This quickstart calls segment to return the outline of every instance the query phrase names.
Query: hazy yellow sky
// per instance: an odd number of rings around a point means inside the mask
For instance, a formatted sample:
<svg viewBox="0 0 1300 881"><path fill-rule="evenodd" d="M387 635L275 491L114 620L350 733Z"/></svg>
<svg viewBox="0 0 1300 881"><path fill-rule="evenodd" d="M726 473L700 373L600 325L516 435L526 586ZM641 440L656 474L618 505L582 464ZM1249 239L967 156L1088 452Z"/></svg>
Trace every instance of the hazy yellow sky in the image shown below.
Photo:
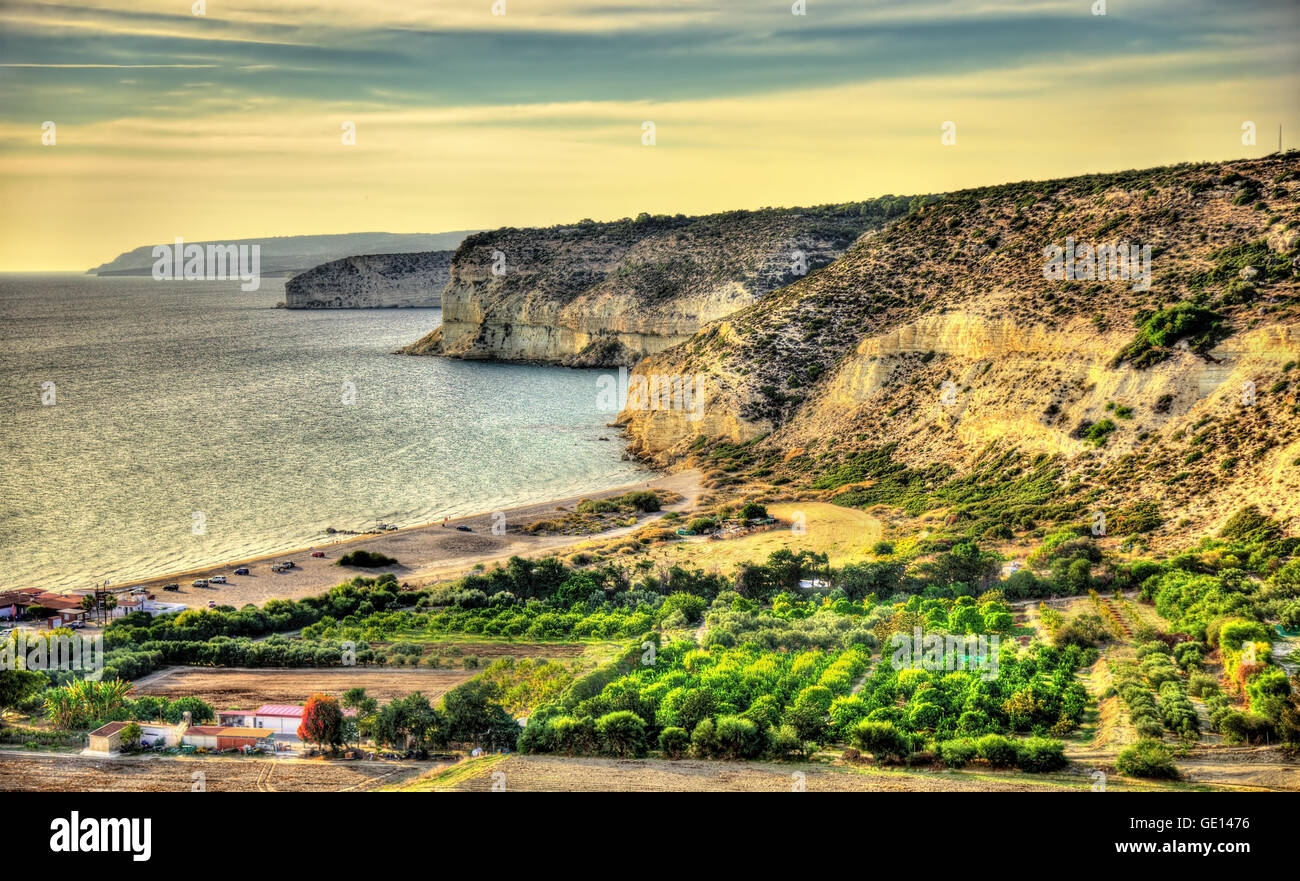
<svg viewBox="0 0 1300 881"><path fill-rule="evenodd" d="M1279 124L1290 147L1300 132L1297 3L1111 2L1105 16L1092 15L1089 2L978 3L974 2L843 3L809 0L806 15L792 16L789 2L526 2L507 0L505 15L492 15L490 0L413 10L410 3L279 3L253 10L214 1L197 17L182 2L61 5L19 2L0 7L0 159L0 270L83 270L132 248L182 236L189 241L367 231L426 232L668 213L821 203L1196 160L1262 155L1276 149ZM1244 121L1256 123L1258 144L1243 144ZM42 145L42 122L55 123L55 144ZM956 144L940 141L945 121L956 124ZM655 123L655 145L641 142L645 121ZM355 123L356 144L343 144L343 123Z"/></svg>

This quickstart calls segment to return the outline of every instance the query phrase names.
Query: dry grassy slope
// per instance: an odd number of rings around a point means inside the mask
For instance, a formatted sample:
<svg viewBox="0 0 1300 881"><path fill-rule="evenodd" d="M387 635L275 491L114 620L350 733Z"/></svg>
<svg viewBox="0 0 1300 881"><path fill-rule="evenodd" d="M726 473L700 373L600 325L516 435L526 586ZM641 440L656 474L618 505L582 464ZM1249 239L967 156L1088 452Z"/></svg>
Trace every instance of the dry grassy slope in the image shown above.
<svg viewBox="0 0 1300 881"><path fill-rule="evenodd" d="M588 223L544 229L505 229L469 237L458 250L451 269L451 282L443 294L443 325L403 351L410 354L438 354L471 359L524 360L583 366L631 365L641 358L687 339L703 324L735 311L797 277L794 252L798 250L813 268L832 261L868 227L905 211L906 199L891 199L868 204L861 214L857 204L809 209L734 212L697 218L662 217L606 223ZM505 274L493 274L495 252L505 255Z"/></svg>
<svg viewBox="0 0 1300 881"><path fill-rule="evenodd" d="M673 410L622 413L634 451L665 463L682 460L699 435L741 442L767 434L763 448L818 451L899 443L898 454L911 465L948 464L962 471L975 464L990 443L1059 455L1070 473L1126 501L1156 496L1173 502L1166 532L1214 526L1247 499L1285 517L1300 517L1300 423L1296 403L1300 369L1282 370L1300 357L1300 299L1293 269L1300 229L1300 159L1295 153L1270 159L1174 167L987 188L950 194L878 233L868 233L839 261L708 327L691 340L638 364L636 374L704 375L705 415L696 422ZM1135 311L1160 308L1197 295L1231 321L1232 333L1204 356L1169 345L1164 361L1141 369L1113 359L1135 337ZM1122 241L1153 246L1153 280L1149 291L1134 291L1129 281L1045 281L1043 249L1069 237L1090 244ZM1196 277L1224 261L1221 249L1266 240L1274 278L1221 302L1229 281ZM1076 436L1079 424L1109 417L1118 427L1100 449ZM1264 209L1236 202L1252 180ZM1256 403L1242 406L1242 383L1255 382ZM1113 402L1133 409L1124 420L1106 409ZM941 400L945 380L954 383L950 405Z"/></svg>

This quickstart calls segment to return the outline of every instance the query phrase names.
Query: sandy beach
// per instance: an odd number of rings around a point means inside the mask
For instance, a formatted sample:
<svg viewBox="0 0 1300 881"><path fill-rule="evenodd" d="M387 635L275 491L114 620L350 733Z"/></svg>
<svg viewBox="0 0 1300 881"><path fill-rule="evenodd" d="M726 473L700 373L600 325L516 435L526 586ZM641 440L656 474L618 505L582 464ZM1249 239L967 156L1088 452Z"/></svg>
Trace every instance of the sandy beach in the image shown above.
<svg viewBox="0 0 1300 881"><path fill-rule="evenodd" d="M190 608L206 608L209 601L239 607L249 603L261 604L273 598L298 599L323 593L358 574L393 572L400 581L414 587L458 577L480 564L490 565L513 556L543 556L589 540L594 536L532 535L520 531L521 527L555 513L559 508L572 509L583 499L609 498L636 489L665 489L683 497L657 513L641 517L635 526L612 529L598 534L604 539L637 530L670 511L689 511L701 492L699 471L685 470L640 483L505 510L507 534L492 535L492 512L409 527L382 534L343 536L333 543L301 548L113 586L119 593L142 586L161 601L186 603ZM369 570L335 566L342 554L361 549L382 553L399 560L398 565ZM192 581L224 574L231 583L194 589ZM280 561L293 561L295 567L275 574L271 566ZM180 591L162 591L163 584L178 582ZM249 576L235 576L233 569L248 566ZM311 551L324 551L324 558L312 558ZM455 529L461 524L470 527L471 533Z"/></svg>

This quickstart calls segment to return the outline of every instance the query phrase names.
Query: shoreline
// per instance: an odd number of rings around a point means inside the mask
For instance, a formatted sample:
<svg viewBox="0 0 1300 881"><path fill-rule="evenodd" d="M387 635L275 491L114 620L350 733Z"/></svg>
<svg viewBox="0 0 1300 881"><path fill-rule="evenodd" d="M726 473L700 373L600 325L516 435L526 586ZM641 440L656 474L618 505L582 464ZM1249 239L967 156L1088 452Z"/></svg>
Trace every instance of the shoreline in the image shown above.
<svg viewBox="0 0 1300 881"><path fill-rule="evenodd" d="M247 603L262 604L271 598L293 599L322 594L357 575L375 576L392 571L401 583L416 587L453 577L454 573L514 556L529 556L556 550L597 538L606 538L639 529L670 511L690 509L701 491L698 471L691 469L672 473L650 472L647 481L516 506L408 526L389 532L339 536L332 540L110 585L114 595L145 587L160 602L184 602L191 608L206 608L208 601L239 607ZM682 500L639 520L635 526L618 528L591 535L527 534L518 527L546 517L560 508L572 509L583 499L603 499L646 488L668 489L682 496ZM365 569L334 565L343 552L362 549L383 553L398 560L396 565ZM191 581L224 574L230 582L196 589ZM504 514L507 530L502 536L490 533L494 514ZM296 567L281 573L271 572L272 563L292 560ZM246 566L251 570L249 576L235 576L232 569ZM180 591L161 591L166 583L179 583ZM310 556L313 551L326 553L324 559ZM457 530L457 526L467 526L470 531Z"/></svg>

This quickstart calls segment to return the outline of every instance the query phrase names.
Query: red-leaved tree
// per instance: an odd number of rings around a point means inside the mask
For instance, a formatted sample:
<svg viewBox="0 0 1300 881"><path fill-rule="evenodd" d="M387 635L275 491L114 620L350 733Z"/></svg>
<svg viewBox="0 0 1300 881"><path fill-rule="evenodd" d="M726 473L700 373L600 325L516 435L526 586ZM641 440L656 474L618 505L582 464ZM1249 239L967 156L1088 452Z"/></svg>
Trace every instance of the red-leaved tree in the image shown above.
<svg viewBox="0 0 1300 881"><path fill-rule="evenodd" d="M303 720L297 731L298 737L305 742L313 743L322 748L336 749L343 744L343 714L337 698L318 693L310 696L304 707Z"/></svg>

